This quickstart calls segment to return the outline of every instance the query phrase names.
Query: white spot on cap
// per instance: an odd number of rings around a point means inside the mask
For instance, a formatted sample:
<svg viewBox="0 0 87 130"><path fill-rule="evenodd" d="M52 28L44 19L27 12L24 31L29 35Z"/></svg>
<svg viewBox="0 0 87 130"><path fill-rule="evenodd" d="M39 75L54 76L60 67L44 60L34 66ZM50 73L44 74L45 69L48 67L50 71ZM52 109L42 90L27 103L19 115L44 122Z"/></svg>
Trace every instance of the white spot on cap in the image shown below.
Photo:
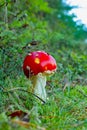
<svg viewBox="0 0 87 130"><path fill-rule="evenodd" d="M36 54L36 58L37 57L40 55Z"/></svg>
<svg viewBox="0 0 87 130"><path fill-rule="evenodd" d="M33 71L31 69L30 73L33 74Z"/></svg>
<svg viewBox="0 0 87 130"><path fill-rule="evenodd" d="M26 69L30 71L30 67L28 66L26 66Z"/></svg>
<svg viewBox="0 0 87 130"><path fill-rule="evenodd" d="M41 52L43 51L39 51L37 52Z"/></svg>
<svg viewBox="0 0 87 130"><path fill-rule="evenodd" d="M30 56L33 54L29 53L27 54Z"/></svg>

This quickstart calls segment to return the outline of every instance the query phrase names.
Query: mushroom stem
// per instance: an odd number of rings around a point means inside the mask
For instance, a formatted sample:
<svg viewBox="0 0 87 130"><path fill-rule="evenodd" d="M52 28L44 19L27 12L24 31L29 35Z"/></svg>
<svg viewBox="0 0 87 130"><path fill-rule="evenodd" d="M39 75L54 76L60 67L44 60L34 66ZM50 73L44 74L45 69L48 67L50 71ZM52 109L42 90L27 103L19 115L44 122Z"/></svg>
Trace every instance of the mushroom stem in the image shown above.
<svg viewBox="0 0 87 130"><path fill-rule="evenodd" d="M34 94L35 94L39 97L44 101L46 101L46 92L45 88L46 84L46 75L45 75L41 73L39 73L39 74L33 77L32 80L33 88Z"/></svg>

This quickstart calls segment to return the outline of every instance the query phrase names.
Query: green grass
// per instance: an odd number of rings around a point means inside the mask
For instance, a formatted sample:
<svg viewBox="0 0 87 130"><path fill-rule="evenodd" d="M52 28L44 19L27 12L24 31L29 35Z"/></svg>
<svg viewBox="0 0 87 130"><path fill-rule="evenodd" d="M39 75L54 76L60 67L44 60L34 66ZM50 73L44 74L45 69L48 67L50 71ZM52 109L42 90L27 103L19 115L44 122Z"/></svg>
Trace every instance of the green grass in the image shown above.
<svg viewBox="0 0 87 130"><path fill-rule="evenodd" d="M30 92L31 86L29 86L30 82L25 78L21 76L22 77L13 80L7 79L5 85L7 85L4 90L5 91L11 90L12 88L12 91L7 93L0 92L1 107L0 108L1 113L0 116L0 129L3 130L4 130L4 124L6 128L6 130L12 130L10 129L16 130L14 129L23 130L21 129L26 130L29 128L22 127L18 125L15 125L11 123L11 120L7 115L9 112L20 109L21 110L29 112L30 123L34 124L36 126L34 127L30 127L31 130L44 128L47 130L86 130L87 128L87 94L86 96L87 90L87 86L74 86L76 87L69 86L63 91L61 87L53 81L55 81L55 76L52 80L52 83L51 83L53 86L51 89L48 85L47 88L48 96L49 98L46 104L41 104L37 101L36 97L33 96L27 92L29 89ZM25 92L23 92L19 90L14 90L14 88L18 88L20 87L22 89L26 89L27 91ZM32 108L34 104L35 108L33 110ZM39 126L40 126L40 128L36 127Z"/></svg>

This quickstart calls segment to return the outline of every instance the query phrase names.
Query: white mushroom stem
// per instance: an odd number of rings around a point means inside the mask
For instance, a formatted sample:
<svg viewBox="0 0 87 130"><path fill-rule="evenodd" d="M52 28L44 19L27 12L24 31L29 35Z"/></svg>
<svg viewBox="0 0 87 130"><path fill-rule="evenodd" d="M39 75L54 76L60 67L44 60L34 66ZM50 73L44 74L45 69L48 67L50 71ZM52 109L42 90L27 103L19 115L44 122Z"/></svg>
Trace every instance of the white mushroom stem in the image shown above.
<svg viewBox="0 0 87 130"><path fill-rule="evenodd" d="M33 77L32 80L33 88L34 94L41 98L43 101L46 101L47 96L45 88L46 84L46 75L41 73L39 73L39 74Z"/></svg>

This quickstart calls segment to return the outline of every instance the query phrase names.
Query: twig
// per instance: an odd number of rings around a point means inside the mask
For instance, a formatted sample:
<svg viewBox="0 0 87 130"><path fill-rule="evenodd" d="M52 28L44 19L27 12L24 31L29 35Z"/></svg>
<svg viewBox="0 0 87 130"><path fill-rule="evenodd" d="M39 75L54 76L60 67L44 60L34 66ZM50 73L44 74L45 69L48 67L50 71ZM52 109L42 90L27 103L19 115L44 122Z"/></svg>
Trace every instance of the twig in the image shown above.
<svg viewBox="0 0 87 130"><path fill-rule="evenodd" d="M70 83L66 83L63 88L63 91L65 91L65 90L69 85L70 87Z"/></svg>
<svg viewBox="0 0 87 130"><path fill-rule="evenodd" d="M18 90L26 92L31 94L40 100L44 103L47 103L45 101L33 93L26 90L22 88L14 88L7 90L8 91L3 90L4 93L13 92L16 90Z"/></svg>

